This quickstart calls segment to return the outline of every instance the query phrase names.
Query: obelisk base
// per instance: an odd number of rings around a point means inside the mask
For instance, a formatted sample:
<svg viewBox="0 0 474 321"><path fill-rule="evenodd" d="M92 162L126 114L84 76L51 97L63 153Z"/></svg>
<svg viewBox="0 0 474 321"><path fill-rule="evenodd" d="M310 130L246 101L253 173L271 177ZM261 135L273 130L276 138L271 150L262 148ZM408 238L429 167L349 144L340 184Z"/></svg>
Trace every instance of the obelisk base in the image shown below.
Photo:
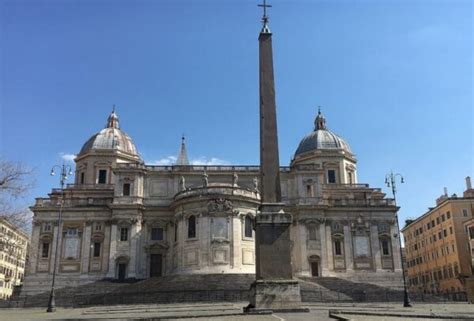
<svg viewBox="0 0 474 321"><path fill-rule="evenodd" d="M301 308L301 301L300 288L297 280L257 280L251 285L250 296L250 303L248 307L244 308L244 312L252 314L279 312L309 312L309 308Z"/></svg>
<svg viewBox="0 0 474 321"><path fill-rule="evenodd" d="M293 221L291 214L284 212L284 204L280 203L262 203L256 217L256 281L251 285L249 306L243 310L248 313L264 313L274 311L301 312L307 312L310 310L301 308L301 297L299 284L292 276L290 229Z"/></svg>

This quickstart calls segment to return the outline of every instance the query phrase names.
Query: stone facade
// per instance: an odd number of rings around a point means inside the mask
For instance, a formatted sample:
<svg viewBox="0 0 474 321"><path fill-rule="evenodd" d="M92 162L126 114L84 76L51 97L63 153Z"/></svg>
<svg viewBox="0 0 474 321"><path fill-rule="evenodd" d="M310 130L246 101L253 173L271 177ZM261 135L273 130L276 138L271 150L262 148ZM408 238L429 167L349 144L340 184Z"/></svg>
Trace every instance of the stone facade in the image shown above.
<svg viewBox="0 0 474 321"><path fill-rule="evenodd" d="M408 273L407 280L410 292L417 293L438 293L447 294L467 291L466 283L462 280L472 277L473 273L469 244L469 236L464 224L473 218L474 204L474 194L469 177L466 177L466 189L462 197L456 195L448 196L447 192L436 200L436 207L432 208L426 213L414 220L407 220L407 224L402 230L405 242L406 260Z"/></svg>
<svg viewBox="0 0 474 321"><path fill-rule="evenodd" d="M51 280L57 233L61 235L58 247L59 262L57 280L58 287L81 284L105 278L123 279L130 278L144 279L155 276L190 273L255 273L255 239L254 224L260 202L259 166L193 166L189 165L159 166L146 165L140 158L130 138L118 127L118 118L114 112L110 115L107 127L89 139L76 158L75 181L63 191L54 188L47 198L37 198L32 210L34 214L29 263L24 289L26 293L48 290ZM357 182L356 159L345 142L326 128L324 117L319 112L314 132L305 138L290 165L280 167L282 200L285 212L291 213L293 219L290 229L292 267L294 276L333 276L379 280L391 279L399 282L401 278L401 267L395 219L396 207L392 199L387 199L382 191ZM57 225L60 197L64 197L61 225Z"/></svg>
<svg viewBox="0 0 474 321"><path fill-rule="evenodd" d="M27 255L27 251L29 240L27 234L4 218L0 218L0 300L6 300L12 295L14 287L21 285L23 280Z"/></svg>

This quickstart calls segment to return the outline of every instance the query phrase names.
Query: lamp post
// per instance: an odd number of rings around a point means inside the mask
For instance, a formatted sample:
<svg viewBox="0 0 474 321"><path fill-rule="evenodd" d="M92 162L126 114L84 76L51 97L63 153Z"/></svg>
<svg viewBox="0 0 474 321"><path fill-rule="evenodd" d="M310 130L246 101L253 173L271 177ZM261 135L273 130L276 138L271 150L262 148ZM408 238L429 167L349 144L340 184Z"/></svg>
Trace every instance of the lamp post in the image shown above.
<svg viewBox="0 0 474 321"><path fill-rule="evenodd" d="M406 281L405 270L403 258L402 253L401 234L400 229L398 218L398 209L395 214L396 214L396 218L398 233L399 244L401 264L402 270L403 281L404 291L404 302L403 307L412 307L409 298ZM390 173L386 175L385 181L386 187L391 187L394 201L397 207L396 194L397 190L396 185L396 178L399 177L400 183L404 184L404 179L402 175L398 173L393 174L392 170Z"/></svg>
<svg viewBox="0 0 474 321"><path fill-rule="evenodd" d="M60 205L58 214L57 225L57 231L55 249L55 255L53 265L53 273L51 289L47 310L47 312L56 312L55 299L55 280L57 267L58 255L58 246L60 238L60 230L62 214L62 210L64 201L64 186L66 179L67 181L68 176L72 175L72 170L71 166L63 164L61 165L54 165L51 170L50 175L53 176L55 175L55 169L60 169L60 182L61 188Z"/></svg>

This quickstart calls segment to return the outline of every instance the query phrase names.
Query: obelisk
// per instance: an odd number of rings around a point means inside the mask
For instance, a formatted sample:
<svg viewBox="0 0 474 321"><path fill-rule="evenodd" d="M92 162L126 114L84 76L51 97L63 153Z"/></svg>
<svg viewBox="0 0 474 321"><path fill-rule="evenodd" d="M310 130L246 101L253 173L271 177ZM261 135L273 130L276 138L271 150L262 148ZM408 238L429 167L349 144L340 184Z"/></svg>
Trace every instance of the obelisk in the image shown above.
<svg viewBox="0 0 474 321"><path fill-rule="evenodd" d="M301 300L300 289L297 281L292 278L291 249L290 229L292 222L292 215L284 212L284 205L281 201L281 191L276 111L272 46L272 35L268 26L268 17L266 13L266 8L271 6L264 1L263 5L258 5L264 8L263 27L259 35L259 74L260 96L260 165L261 187L261 204L255 221L256 237L256 280L252 285L251 297L249 306L246 310L250 312L256 312L264 310L270 310L274 311L283 310L293 311L300 310Z"/></svg>

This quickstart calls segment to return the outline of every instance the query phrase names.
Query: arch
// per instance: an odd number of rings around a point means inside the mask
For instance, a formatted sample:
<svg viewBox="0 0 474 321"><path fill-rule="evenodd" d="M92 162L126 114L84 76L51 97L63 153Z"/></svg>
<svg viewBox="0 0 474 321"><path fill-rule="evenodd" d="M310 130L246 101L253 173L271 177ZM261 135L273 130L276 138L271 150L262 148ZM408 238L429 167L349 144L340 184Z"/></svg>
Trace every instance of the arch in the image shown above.
<svg viewBox="0 0 474 321"><path fill-rule="evenodd" d="M248 213L245 217L244 222L244 237L248 238L252 238L253 236L253 219Z"/></svg>

